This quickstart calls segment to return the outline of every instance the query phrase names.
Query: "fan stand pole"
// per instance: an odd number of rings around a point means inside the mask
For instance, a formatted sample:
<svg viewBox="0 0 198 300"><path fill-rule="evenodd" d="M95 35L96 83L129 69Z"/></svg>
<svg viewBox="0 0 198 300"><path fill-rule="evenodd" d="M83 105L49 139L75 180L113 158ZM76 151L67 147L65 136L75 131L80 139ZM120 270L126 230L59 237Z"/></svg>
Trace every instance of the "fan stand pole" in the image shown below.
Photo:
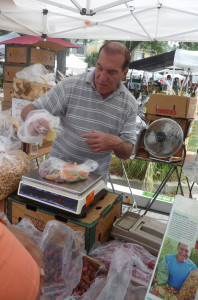
<svg viewBox="0 0 198 300"><path fill-rule="evenodd" d="M125 177L127 181L130 192L133 202L131 209L135 208L133 207L137 208L137 203L136 202L133 194L132 191L129 179L128 178L127 173L124 166L122 159L120 159L123 171L124 171Z"/></svg>
<svg viewBox="0 0 198 300"><path fill-rule="evenodd" d="M179 176L177 168L178 167L174 165L173 164L163 180L160 185L157 189L154 195L150 200L143 215L145 215L147 213L154 202L165 185L169 179L172 175L175 170L176 170L177 174L177 177L178 175ZM180 187L181 188L181 186L180 177L178 177L178 179ZM183 193L183 192L181 189L182 195Z"/></svg>

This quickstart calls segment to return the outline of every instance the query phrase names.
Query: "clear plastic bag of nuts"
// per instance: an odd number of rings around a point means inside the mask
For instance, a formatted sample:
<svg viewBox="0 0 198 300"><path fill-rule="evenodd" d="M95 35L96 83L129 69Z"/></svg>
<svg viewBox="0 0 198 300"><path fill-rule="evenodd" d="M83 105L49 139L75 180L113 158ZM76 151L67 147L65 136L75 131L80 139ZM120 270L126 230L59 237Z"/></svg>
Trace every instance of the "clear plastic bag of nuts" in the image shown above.
<svg viewBox="0 0 198 300"><path fill-rule="evenodd" d="M21 142L18 138L14 130L12 121L8 118L8 114L4 112L0 112L0 200L5 199L8 195L12 193L16 190L21 179L22 175L31 170L31 162L28 157L27 154L20 150L18 150L21 146Z"/></svg>
<svg viewBox="0 0 198 300"><path fill-rule="evenodd" d="M30 171L31 167L31 162L27 155L27 154L20 150L11 150L13 151L1 152L0 155L0 200L2 200L12 193L17 189L22 176L24 174Z"/></svg>

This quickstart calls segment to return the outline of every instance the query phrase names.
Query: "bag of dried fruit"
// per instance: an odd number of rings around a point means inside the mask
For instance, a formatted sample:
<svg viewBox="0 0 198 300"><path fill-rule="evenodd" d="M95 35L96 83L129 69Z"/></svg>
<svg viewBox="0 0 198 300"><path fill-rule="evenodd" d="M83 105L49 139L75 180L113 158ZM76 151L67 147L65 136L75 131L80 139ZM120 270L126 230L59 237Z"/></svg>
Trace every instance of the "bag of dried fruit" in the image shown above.
<svg viewBox="0 0 198 300"><path fill-rule="evenodd" d="M82 164L72 164L64 161L55 157L51 157L42 162L39 168L39 174L44 178L57 182L75 182L84 180L88 178L89 172L92 172L96 170L98 166L98 162L91 160L87 160Z"/></svg>
<svg viewBox="0 0 198 300"><path fill-rule="evenodd" d="M0 200L2 200L12 193L16 190L23 174L27 173L31 168L31 162L26 154L22 150L18 150L21 146L21 141L17 137L14 131L12 122L7 118L4 114L0 113Z"/></svg>

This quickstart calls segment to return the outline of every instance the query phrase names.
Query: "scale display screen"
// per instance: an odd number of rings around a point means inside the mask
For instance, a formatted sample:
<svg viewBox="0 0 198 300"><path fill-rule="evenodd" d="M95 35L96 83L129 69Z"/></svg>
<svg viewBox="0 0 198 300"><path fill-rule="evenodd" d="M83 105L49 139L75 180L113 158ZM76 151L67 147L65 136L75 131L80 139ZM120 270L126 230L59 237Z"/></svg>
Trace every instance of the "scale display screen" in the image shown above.
<svg viewBox="0 0 198 300"><path fill-rule="evenodd" d="M78 201L61 195L58 195L54 193L31 186L21 183L20 186L20 195L29 197L32 199L50 204L50 203L57 206L57 207L64 208L71 211L76 212L77 210Z"/></svg>

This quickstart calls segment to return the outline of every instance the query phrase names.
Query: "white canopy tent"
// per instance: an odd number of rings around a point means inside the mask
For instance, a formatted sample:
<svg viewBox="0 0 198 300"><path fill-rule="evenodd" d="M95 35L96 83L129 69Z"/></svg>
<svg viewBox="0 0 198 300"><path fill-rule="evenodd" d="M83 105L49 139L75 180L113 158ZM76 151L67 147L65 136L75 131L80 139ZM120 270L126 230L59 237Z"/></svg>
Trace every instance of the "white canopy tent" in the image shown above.
<svg viewBox="0 0 198 300"><path fill-rule="evenodd" d="M87 63L82 61L81 59L76 56L72 54L66 57L66 68L67 66L66 74L69 75L75 75L80 74L86 72L88 65Z"/></svg>
<svg viewBox="0 0 198 300"><path fill-rule="evenodd" d="M198 38L198 0L192 0L120 0L31 0L0 0L0 29L33 35L37 35L45 37L83 39L123 40L144 41L182 41L197 42Z"/></svg>

